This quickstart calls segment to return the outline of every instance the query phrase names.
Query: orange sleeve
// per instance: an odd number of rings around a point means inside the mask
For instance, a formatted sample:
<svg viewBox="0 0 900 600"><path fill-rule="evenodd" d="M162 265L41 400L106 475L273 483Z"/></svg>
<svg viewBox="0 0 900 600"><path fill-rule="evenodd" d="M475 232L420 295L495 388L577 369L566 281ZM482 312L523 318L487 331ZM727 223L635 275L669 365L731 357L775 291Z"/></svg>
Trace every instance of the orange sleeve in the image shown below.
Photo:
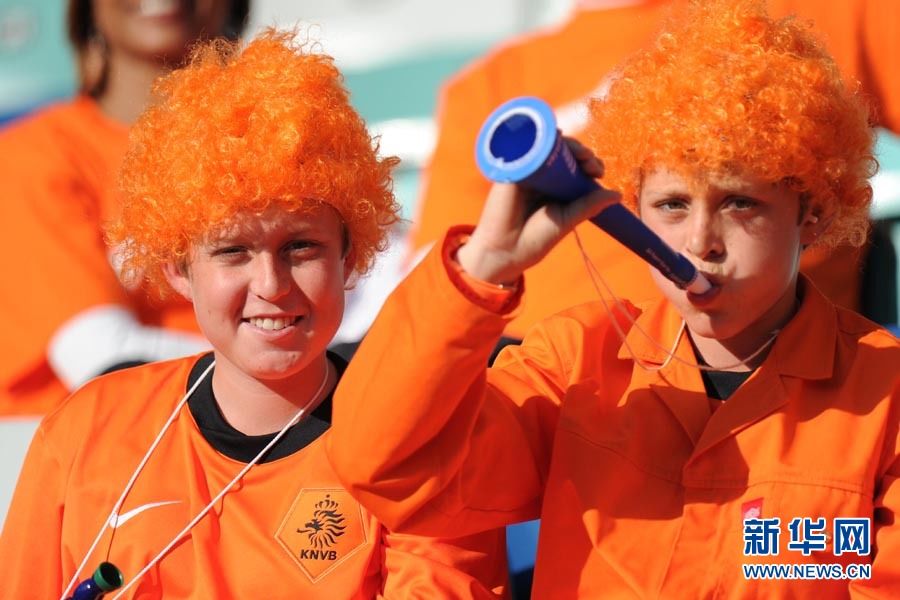
<svg viewBox="0 0 900 600"><path fill-rule="evenodd" d="M0 382L9 384L43 365L48 342L55 331L67 320L87 308L104 304L130 305L109 263L101 229L101 206L95 190L69 161L68 153L78 152L78 148L65 148L62 140L53 148L52 139L34 125L33 142L24 141L24 134L12 139L6 137L0 145L0 189L4 200L0 209L0 224L4 249L0 252L6 289L0 296L0 307L5 319L6 342L0 354Z"/></svg>
<svg viewBox="0 0 900 600"><path fill-rule="evenodd" d="M446 239L406 279L387 302L344 375L335 396L333 423L327 449L334 468L348 490L392 530L442 536L465 535L538 516L558 414L558 402L567 384L567 354L551 344L544 326L537 326L521 347L509 348L498 360L502 367L488 370L484 367L508 319L471 301L452 283L441 251Z"/></svg>
<svg viewBox="0 0 900 600"><path fill-rule="evenodd" d="M449 278L459 292L475 304L498 314L506 313L520 301L523 282L522 276L513 286L503 286L492 284L476 278L464 271L456 258L458 250L469 240L472 228L468 226L457 226L450 229L442 248L442 260L446 267Z"/></svg>
<svg viewBox="0 0 900 600"><path fill-rule="evenodd" d="M380 598L387 600L408 600L440 598L450 600L494 600L508 597L508 579L505 556L505 533L502 528L461 538L433 538L392 533L384 531L382 540L384 549L383 566L384 585Z"/></svg>
<svg viewBox="0 0 900 600"><path fill-rule="evenodd" d="M65 474L61 465L47 443L43 427L38 427L26 457L6 518L0 542L0 574L4 598L57 598L62 590L61 524L63 515Z"/></svg>
<svg viewBox="0 0 900 600"><path fill-rule="evenodd" d="M879 469L879 474L873 506L872 537L871 536L873 557L871 579L867 580L854 580L850 585L851 597L855 599L891 599L900 597L900 433L897 429L898 418L895 414L889 422L893 424L887 429L889 441L882 462L888 465ZM896 408L900 407L900 382L895 387L891 404Z"/></svg>

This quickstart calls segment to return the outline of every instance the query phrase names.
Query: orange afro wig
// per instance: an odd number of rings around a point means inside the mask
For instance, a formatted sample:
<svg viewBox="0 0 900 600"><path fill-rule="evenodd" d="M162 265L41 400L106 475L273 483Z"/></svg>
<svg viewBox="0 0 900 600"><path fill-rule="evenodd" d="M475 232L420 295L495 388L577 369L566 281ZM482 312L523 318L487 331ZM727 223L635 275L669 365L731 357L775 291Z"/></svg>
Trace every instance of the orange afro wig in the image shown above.
<svg viewBox="0 0 900 600"><path fill-rule="evenodd" d="M766 14L762 0L694 0L653 45L625 62L605 98L592 101L588 138L606 166L605 184L622 192L625 203L635 207L643 172L658 165L688 173L719 171L759 177L766 181L787 183L830 225L818 242L830 246L845 242L860 246L866 239L871 189L868 180L876 170L868 109L857 92L847 88L834 62L805 25L792 18L773 20Z"/></svg>
<svg viewBox="0 0 900 600"><path fill-rule="evenodd" d="M245 46L220 39L197 47L189 64L158 81L154 90L157 101L143 113L131 132L130 149L125 158L120 177L123 204L120 219L109 228L109 241L120 249L124 278L131 283L144 279L163 293L170 291L161 268L167 262L183 262L194 244L242 213L260 214L272 205L291 211L312 209L325 202L341 215L349 237L349 266L359 274L370 269L375 253L385 247L388 227L397 221L399 207L394 198L390 174L398 159L377 157L377 148L356 111L351 106L340 75L331 58L295 40L297 34L268 30Z"/></svg>

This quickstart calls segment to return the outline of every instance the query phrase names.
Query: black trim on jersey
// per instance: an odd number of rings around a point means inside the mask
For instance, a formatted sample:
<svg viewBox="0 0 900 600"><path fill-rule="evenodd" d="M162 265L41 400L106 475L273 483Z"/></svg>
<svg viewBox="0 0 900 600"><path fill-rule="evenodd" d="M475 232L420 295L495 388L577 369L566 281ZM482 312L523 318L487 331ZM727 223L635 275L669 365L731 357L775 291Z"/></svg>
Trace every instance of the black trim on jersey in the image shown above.
<svg viewBox="0 0 900 600"><path fill-rule="evenodd" d="M212 373L204 379L188 400L189 409L203 436L215 450L234 460L248 463L275 437L275 433L255 436L245 435L230 425L223 416L214 397L212 386ZM265 463L280 459L299 451L322 435L330 426L332 410L332 391L310 415L291 427L279 441L258 463ZM190 388L213 360L213 354L209 353L200 358L191 370L188 379L186 390ZM328 352L327 357L336 368L338 381L347 367L347 362L334 353Z"/></svg>
<svg viewBox="0 0 900 600"><path fill-rule="evenodd" d="M701 375L708 398L719 400L726 400L749 378L753 371L736 372L726 371L713 371L701 370Z"/></svg>
<svg viewBox="0 0 900 600"><path fill-rule="evenodd" d="M95 376L103 375L117 371L147 364L150 361L142 360L127 360L110 365L105 368Z"/></svg>

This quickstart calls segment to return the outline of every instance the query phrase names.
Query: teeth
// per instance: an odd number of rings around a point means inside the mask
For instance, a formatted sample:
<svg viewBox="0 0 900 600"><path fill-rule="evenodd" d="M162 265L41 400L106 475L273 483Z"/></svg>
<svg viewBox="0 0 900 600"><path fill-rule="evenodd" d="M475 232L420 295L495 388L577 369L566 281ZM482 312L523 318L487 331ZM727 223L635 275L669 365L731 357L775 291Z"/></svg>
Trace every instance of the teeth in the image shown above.
<svg viewBox="0 0 900 600"><path fill-rule="evenodd" d="M140 0L140 12L145 16L165 16L176 12L179 8L179 0Z"/></svg>
<svg viewBox="0 0 900 600"><path fill-rule="evenodd" d="M292 318L252 318L248 321L256 327L267 330L280 330L293 324L296 319Z"/></svg>

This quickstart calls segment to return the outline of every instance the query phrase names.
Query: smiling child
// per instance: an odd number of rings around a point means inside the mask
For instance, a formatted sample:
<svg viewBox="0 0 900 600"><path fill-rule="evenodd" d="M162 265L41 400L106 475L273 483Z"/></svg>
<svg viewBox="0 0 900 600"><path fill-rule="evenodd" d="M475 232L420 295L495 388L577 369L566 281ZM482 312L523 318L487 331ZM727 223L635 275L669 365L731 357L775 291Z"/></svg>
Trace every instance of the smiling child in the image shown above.
<svg viewBox="0 0 900 600"><path fill-rule="evenodd" d="M398 213L389 178L395 158L382 158L353 107L331 58L293 40L293 35L269 31L245 46L221 40L197 48L191 64L157 83L158 100L137 122L123 169L124 209L109 235L124 259L122 270L132 282L148 282L164 293L176 293L192 301L199 326L213 347L212 353L119 371L88 382L42 422L35 435L0 540L0 572L7 597L65 598L105 560L124 574L124 587L110 597L142 598L494 598L504 593L505 567L502 530L453 540L391 534L342 487L323 455L331 416L331 393L347 364L325 350L341 321L345 286L370 267Z"/></svg>

